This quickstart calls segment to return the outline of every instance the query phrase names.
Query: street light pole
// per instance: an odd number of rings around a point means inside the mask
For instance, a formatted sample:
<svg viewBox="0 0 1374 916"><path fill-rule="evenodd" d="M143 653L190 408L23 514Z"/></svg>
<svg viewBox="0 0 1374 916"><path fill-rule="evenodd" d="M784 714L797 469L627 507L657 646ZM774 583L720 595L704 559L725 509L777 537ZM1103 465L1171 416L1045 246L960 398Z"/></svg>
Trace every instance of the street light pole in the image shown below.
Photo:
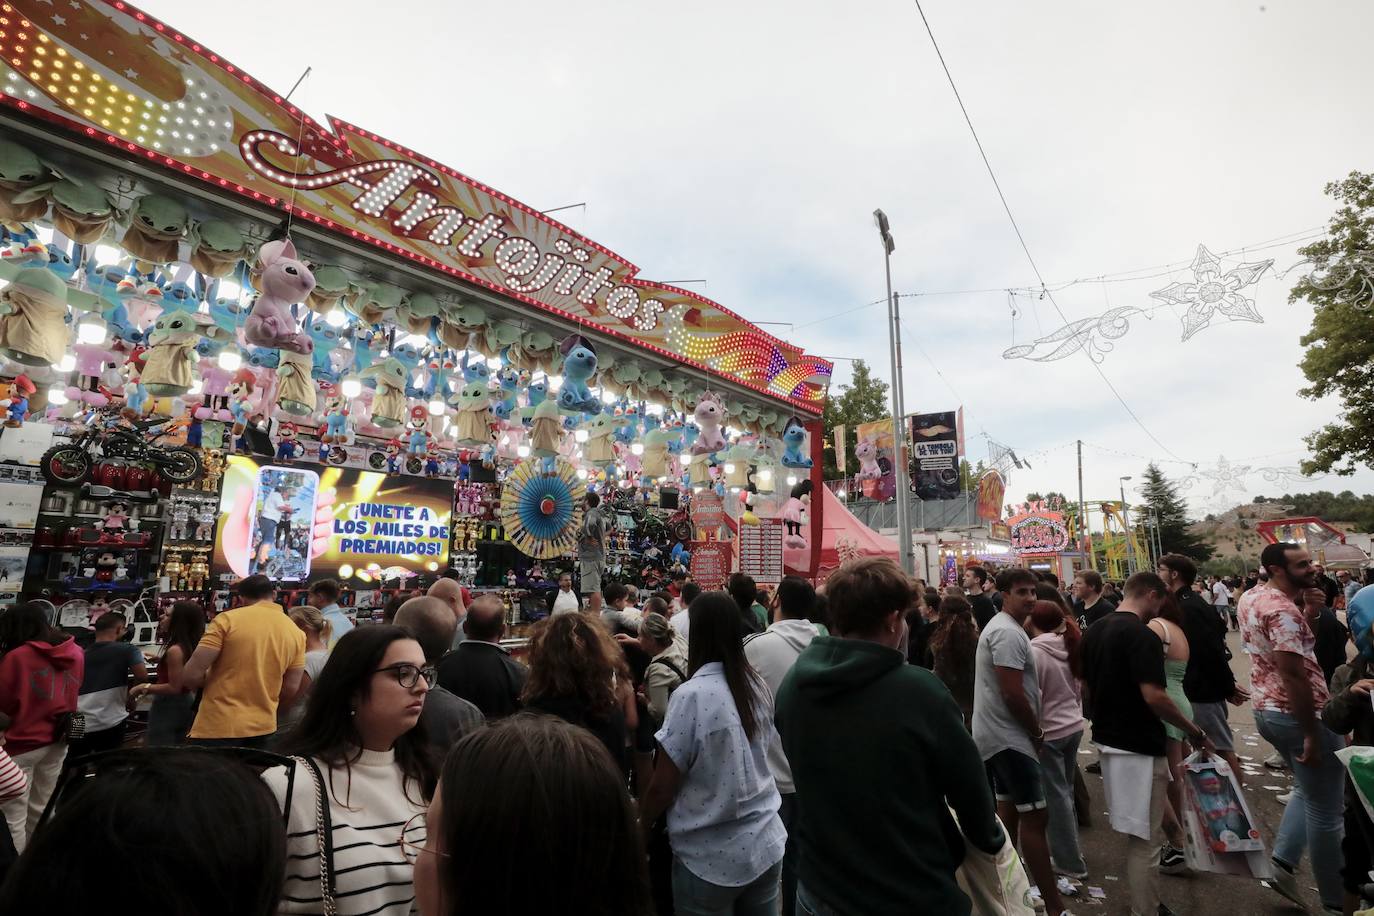
<svg viewBox="0 0 1374 916"><path fill-rule="evenodd" d="M900 350L900 342L897 329L897 301L892 290L891 267L891 255L895 249L895 243L891 233L888 219L882 209L876 209L873 215L884 250L890 359L892 370L892 401L895 466L896 507L900 560L903 569L909 575L915 575L909 509L910 490L907 471L909 457L903 428L904 424Z"/></svg>
<svg viewBox="0 0 1374 916"><path fill-rule="evenodd" d="M1128 575L1133 575L1136 571L1137 562L1134 552L1129 520L1127 503L1124 492L1124 482L1131 480L1133 476L1127 475L1119 478L1123 530L1125 538L1128 571Z"/></svg>

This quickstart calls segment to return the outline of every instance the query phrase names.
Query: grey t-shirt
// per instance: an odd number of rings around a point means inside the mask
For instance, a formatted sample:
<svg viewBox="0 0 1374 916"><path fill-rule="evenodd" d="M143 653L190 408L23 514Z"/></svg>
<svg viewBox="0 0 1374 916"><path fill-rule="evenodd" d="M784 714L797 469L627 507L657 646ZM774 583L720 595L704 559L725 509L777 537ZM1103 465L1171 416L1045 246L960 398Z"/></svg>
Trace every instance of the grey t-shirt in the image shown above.
<svg viewBox="0 0 1374 916"><path fill-rule="evenodd" d="M580 561L604 562L605 554L605 541L607 530L606 519L601 507L586 509L578 535L578 556Z"/></svg>
<svg viewBox="0 0 1374 916"><path fill-rule="evenodd" d="M424 725L431 747L436 753L436 759L442 761L455 744L469 733L485 724L485 718L480 710L472 703L453 694L437 684L426 695L419 721Z"/></svg>
<svg viewBox="0 0 1374 916"><path fill-rule="evenodd" d="M1038 681L1029 637L1009 614L998 612L981 634L976 651L976 672L972 734L981 756L985 761L1002 750L1015 749L1033 758L1037 756L1029 736L1009 710L1002 696L994 668L1001 667L1021 670L1024 692L1033 710L1039 715L1040 703Z"/></svg>

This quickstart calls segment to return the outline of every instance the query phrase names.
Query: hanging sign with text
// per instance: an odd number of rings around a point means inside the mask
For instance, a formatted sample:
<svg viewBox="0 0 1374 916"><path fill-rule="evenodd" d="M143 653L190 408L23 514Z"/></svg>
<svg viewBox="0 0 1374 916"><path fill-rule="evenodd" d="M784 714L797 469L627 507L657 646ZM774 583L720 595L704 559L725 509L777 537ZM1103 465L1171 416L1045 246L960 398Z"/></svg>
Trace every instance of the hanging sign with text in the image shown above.
<svg viewBox="0 0 1374 916"><path fill-rule="evenodd" d="M740 525L738 533L739 570L753 578L756 584L778 584L783 576L783 520L779 518L765 518L756 525Z"/></svg>

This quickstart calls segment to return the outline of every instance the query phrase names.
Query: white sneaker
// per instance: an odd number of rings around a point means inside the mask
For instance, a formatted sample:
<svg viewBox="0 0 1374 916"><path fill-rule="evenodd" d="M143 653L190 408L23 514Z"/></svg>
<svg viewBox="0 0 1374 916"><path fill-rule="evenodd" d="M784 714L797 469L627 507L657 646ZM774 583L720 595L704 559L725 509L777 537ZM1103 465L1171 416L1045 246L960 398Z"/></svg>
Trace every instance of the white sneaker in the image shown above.
<svg viewBox="0 0 1374 916"><path fill-rule="evenodd" d="M1288 766L1283 757L1276 752L1263 761L1263 766L1272 770L1287 770Z"/></svg>

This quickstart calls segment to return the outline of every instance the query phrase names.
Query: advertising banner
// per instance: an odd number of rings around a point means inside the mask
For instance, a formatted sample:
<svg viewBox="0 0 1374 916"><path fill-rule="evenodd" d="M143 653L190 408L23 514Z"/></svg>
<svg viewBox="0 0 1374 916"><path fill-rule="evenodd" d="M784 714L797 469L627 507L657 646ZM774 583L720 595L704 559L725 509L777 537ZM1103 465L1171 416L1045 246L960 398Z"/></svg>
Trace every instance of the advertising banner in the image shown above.
<svg viewBox="0 0 1374 916"><path fill-rule="evenodd" d="M913 479L915 493L921 500L954 499L960 496L959 462L961 458L958 411L933 412L909 416L915 468Z"/></svg>
<svg viewBox="0 0 1374 916"><path fill-rule="evenodd" d="M892 418L885 418L881 420L856 425L856 442L855 453L858 467L854 475L864 497L882 501L892 498L895 492L895 451Z"/></svg>
<svg viewBox="0 0 1374 916"><path fill-rule="evenodd" d="M319 576L334 576L345 580L363 573L365 581L406 577L447 567L450 537L449 524L454 495L452 481L386 475L376 472L312 465L276 465L243 456L230 456L225 470L212 572L244 576L259 572L281 581L302 581Z"/></svg>
<svg viewBox="0 0 1374 916"><path fill-rule="evenodd" d="M731 570L733 550L730 542L718 541L694 542L691 546L690 575L694 581L707 591L724 589Z"/></svg>
<svg viewBox="0 0 1374 916"><path fill-rule="evenodd" d="M977 481L976 517L992 522L1000 520L1002 516L1003 501L1005 493L1005 482L1001 474L995 470L988 470Z"/></svg>

